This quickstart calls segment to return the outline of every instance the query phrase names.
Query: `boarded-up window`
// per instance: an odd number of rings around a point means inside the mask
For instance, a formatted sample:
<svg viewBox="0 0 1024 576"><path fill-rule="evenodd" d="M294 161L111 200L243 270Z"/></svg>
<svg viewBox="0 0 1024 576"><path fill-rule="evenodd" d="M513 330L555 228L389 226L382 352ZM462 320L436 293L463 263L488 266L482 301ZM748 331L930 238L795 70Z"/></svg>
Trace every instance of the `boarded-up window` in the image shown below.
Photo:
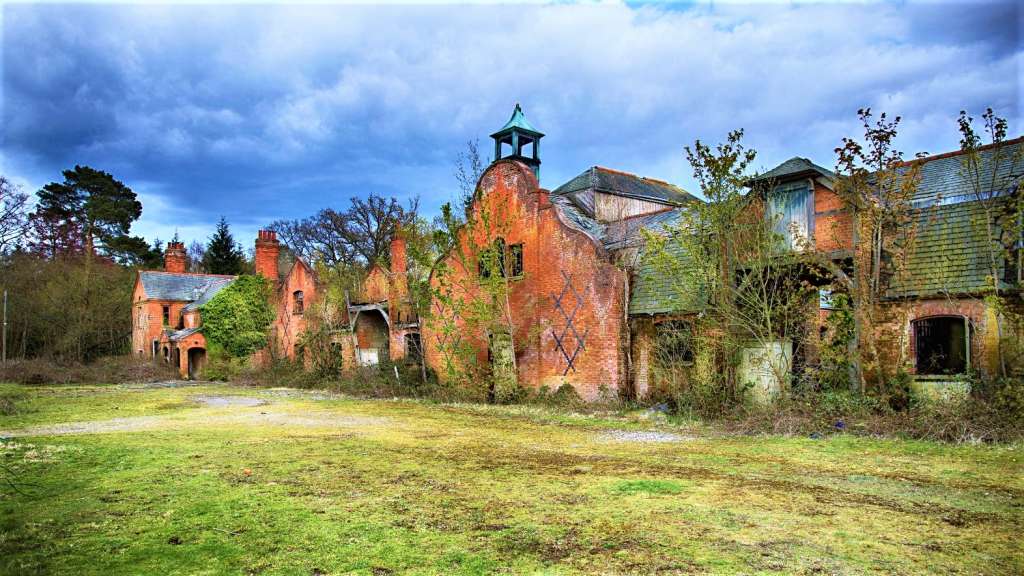
<svg viewBox="0 0 1024 576"><path fill-rule="evenodd" d="M788 184L777 186L768 197L767 216L772 224L775 232L783 238L783 246L788 249L804 249L812 237L813 207L813 194L807 182L792 184Z"/></svg>

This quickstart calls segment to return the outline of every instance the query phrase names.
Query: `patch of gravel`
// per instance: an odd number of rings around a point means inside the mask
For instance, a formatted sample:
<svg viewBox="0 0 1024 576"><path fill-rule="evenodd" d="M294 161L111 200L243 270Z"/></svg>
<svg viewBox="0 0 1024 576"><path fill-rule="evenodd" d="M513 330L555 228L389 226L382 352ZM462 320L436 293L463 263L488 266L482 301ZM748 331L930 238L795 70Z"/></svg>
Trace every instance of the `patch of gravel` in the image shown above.
<svg viewBox="0 0 1024 576"><path fill-rule="evenodd" d="M318 401L344 399L345 395L323 391L312 391L289 388L272 388L261 391L261 395L275 397L293 399L301 399Z"/></svg>
<svg viewBox="0 0 1024 576"><path fill-rule="evenodd" d="M373 427L391 424L391 419L380 417L324 414L298 415L275 412L260 412L235 415L230 419L234 421L242 421L247 423L280 426L322 427L327 428L339 427L346 428Z"/></svg>
<svg viewBox="0 0 1024 576"><path fill-rule="evenodd" d="M155 427L165 419L160 416L141 416L137 417L128 417L97 421L74 422L32 427L20 430L10 431L0 430L0 437L46 436L59 435L94 434L118 432L127 432L148 429Z"/></svg>
<svg viewBox="0 0 1024 576"><path fill-rule="evenodd" d="M198 395L189 397L189 399L206 405L212 407L230 407L234 406L249 407L261 406L267 404L267 401L259 398L247 396L228 396L206 395Z"/></svg>
<svg viewBox="0 0 1024 576"><path fill-rule="evenodd" d="M694 439L690 437L674 433L654 431L635 431L613 430L599 434L599 439L603 441L647 443L666 443L679 442Z"/></svg>
<svg viewBox="0 0 1024 576"><path fill-rule="evenodd" d="M166 389L175 388L196 387L208 384L208 382L181 380L170 380L172 381L150 382L124 384L119 387L124 389L133 390Z"/></svg>

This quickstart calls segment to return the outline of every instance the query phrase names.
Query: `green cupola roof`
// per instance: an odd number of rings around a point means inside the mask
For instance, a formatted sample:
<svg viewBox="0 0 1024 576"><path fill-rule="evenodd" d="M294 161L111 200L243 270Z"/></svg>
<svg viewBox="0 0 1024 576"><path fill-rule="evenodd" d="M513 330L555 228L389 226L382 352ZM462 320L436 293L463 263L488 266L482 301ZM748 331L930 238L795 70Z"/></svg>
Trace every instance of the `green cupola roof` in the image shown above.
<svg viewBox="0 0 1024 576"><path fill-rule="evenodd" d="M511 131L512 129L516 129L538 136L543 136L543 134L533 127L526 118L519 103L516 103L515 108L508 122L498 131L492 134L492 138L497 137Z"/></svg>

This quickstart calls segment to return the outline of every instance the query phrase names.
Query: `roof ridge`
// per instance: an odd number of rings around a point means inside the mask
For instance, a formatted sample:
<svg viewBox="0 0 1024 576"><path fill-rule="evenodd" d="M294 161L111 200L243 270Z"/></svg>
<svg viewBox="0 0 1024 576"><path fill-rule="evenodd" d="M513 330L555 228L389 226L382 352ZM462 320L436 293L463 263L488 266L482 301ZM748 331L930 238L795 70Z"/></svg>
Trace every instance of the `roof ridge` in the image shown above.
<svg viewBox="0 0 1024 576"><path fill-rule="evenodd" d="M922 157L904 161L898 164L898 166L910 166L916 164L921 164L937 160L958 156L966 153L964 149L956 150ZM987 144L977 147L975 150L980 152L1004 146L1008 146L1021 143L1024 143L1024 135L1010 140L1005 140L1001 142Z"/></svg>
<svg viewBox="0 0 1024 576"><path fill-rule="evenodd" d="M168 275L179 276L194 276L199 277L222 278L237 278L238 275L215 274L203 273L179 272L171 272L159 270L140 270L139 273L151 273Z"/></svg>

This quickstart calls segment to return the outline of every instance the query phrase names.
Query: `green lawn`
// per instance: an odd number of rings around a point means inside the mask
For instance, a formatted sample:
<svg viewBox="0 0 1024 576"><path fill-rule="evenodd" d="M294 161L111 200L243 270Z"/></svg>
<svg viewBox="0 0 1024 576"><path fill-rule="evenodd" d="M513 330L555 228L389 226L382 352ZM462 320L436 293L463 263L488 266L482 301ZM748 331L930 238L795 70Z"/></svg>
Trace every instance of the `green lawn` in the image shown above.
<svg viewBox="0 0 1024 576"><path fill-rule="evenodd" d="M757 574L1022 574L1023 446L970 446L833 436L824 439L726 436L709 429L681 429L636 415L595 417L527 407L448 406L406 401L368 401L282 391L213 386L150 389L124 386L26 387L0 384L8 416L0 412L0 473L16 482L17 490L0 484L0 574L565 574L734 573ZM266 400L260 406L238 396Z"/></svg>

